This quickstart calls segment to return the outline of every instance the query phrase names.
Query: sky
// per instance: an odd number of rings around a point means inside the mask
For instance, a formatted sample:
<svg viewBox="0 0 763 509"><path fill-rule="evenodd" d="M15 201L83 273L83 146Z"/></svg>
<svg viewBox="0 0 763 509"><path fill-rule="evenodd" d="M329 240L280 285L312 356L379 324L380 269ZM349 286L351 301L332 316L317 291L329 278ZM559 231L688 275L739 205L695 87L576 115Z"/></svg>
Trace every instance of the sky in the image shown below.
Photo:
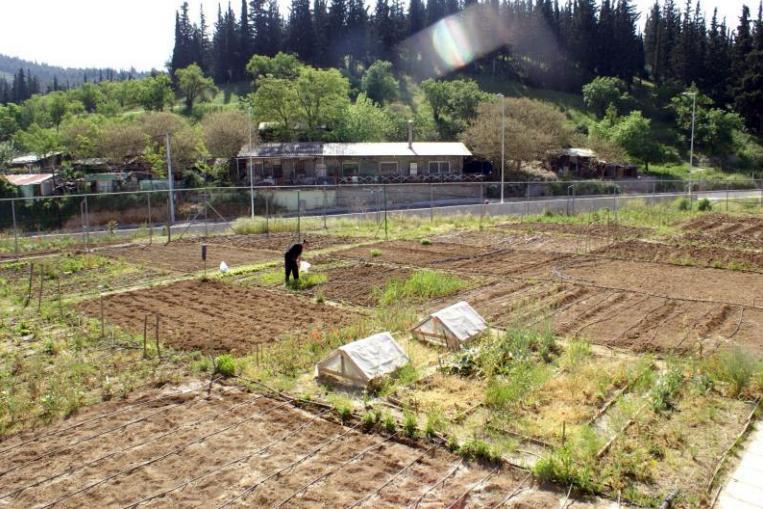
<svg viewBox="0 0 763 509"><path fill-rule="evenodd" d="M171 54L173 41L174 15L182 0L130 0L126 1L108 0L0 0L0 53L42 63L67 67L110 67L120 69L134 68L138 70L163 69ZM750 5L753 15L757 15L758 0L704 0L702 4L709 20L713 7L718 6L720 17L727 16L729 26L735 26L743 4ZM207 0L205 10L211 25L216 18L217 0ZM635 0L635 4L643 14L641 21L655 0ZM287 13L288 0L280 0L283 14ZM192 18L198 18L198 7L192 7ZM234 10L238 11L240 0L233 0ZM198 6L198 1L191 1L192 6ZM683 5L684 1L678 0L676 4ZM375 0L366 0L370 5Z"/></svg>

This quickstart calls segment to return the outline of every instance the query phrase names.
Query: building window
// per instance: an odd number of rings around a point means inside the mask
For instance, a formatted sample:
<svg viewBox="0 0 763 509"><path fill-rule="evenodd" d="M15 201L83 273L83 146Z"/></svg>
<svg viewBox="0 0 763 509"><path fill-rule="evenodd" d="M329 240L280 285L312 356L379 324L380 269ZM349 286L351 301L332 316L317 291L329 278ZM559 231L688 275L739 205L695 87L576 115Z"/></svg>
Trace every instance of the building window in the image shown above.
<svg viewBox="0 0 763 509"><path fill-rule="evenodd" d="M429 175L441 175L450 173L450 162L446 161L429 161Z"/></svg>
<svg viewBox="0 0 763 509"><path fill-rule="evenodd" d="M394 176L398 175L398 162L379 162L379 174L382 176Z"/></svg>
<svg viewBox="0 0 763 509"><path fill-rule="evenodd" d="M346 163L342 163L342 176L346 177L359 176L359 164L354 162L350 162Z"/></svg>

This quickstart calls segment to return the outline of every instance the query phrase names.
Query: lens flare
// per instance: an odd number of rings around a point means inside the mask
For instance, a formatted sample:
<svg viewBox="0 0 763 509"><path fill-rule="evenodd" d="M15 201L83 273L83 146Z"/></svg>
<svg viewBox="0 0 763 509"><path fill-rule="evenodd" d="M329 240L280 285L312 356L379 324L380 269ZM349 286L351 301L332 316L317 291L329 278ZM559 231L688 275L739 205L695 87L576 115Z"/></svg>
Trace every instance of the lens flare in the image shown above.
<svg viewBox="0 0 763 509"><path fill-rule="evenodd" d="M456 19L450 17L438 21L432 28L432 44L440 59L444 67L452 69L463 67L473 60L475 57L471 47L471 42L463 24Z"/></svg>

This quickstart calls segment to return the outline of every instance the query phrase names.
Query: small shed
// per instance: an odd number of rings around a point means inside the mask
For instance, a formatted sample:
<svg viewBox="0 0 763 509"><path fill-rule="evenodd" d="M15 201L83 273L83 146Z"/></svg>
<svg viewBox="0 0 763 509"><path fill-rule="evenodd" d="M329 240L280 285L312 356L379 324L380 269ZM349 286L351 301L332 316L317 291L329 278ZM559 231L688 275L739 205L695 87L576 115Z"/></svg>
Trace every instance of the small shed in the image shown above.
<svg viewBox="0 0 763 509"><path fill-rule="evenodd" d="M26 198L31 198L37 196L45 196L52 195L54 191L53 180L53 174L47 173L32 173L30 174L15 174L1 175L12 185L18 187L22 196Z"/></svg>
<svg viewBox="0 0 763 509"><path fill-rule="evenodd" d="M433 313L413 328L413 334L420 340L440 346L444 346L454 350L460 349L463 345L487 330L487 322L466 302L462 301Z"/></svg>
<svg viewBox="0 0 763 509"><path fill-rule="evenodd" d="M391 373L409 363L409 358L389 332L383 332L342 346L333 351L328 357L316 365L316 376L323 379L334 380L347 385L364 387L375 380Z"/></svg>

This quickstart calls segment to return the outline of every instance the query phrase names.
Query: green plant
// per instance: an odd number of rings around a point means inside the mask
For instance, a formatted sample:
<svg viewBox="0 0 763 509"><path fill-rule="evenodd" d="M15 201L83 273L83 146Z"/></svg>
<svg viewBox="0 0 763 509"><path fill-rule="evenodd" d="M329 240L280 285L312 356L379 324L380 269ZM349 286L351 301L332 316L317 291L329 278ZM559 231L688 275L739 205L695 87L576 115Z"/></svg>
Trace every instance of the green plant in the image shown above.
<svg viewBox="0 0 763 509"><path fill-rule="evenodd" d="M688 198L684 197L679 199L677 203L677 207L679 211L687 211L691 210L692 206L691 200Z"/></svg>
<svg viewBox="0 0 763 509"><path fill-rule="evenodd" d="M675 368L671 367L662 375L658 379L651 391L650 395L652 402L652 406L655 411L664 411L673 408L673 397L678 392L683 380L681 373Z"/></svg>
<svg viewBox="0 0 763 509"><path fill-rule="evenodd" d="M390 413L386 413L382 419L382 425L385 431L389 433L395 433L397 427L397 423L394 417Z"/></svg>
<svg viewBox="0 0 763 509"><path fill-rule="evenodd" d="M424 246L428 246L432 244L432 241L428 239L421 239L420 244Z"/></svg>
<svg viewBox="0 0 763 509"><path fill-rule="evenodd" d="M373 429L377 423L377 414L371 411L367 411L361 418L362 427L367 431Z"/></svg>
<svg viewBox="0 0 763 509"><path fill-rule="evenodd" d="M478 439L473 439L464 443L459 449L459 453L465 460L475 460L482 461L487 463L496 464L501 461L501 457L500 453L486 442Z"/></svg>
<svg viewBox="0 0 763 509"><path fill-rule="evenodd" d="M435 437L442 428L444 423L442 413L438 410L431 410L427 415L427 417L424 432L427 437L431 439Z"/></svg>
<svg viewBox="0 0 763 509"><path fill-rule="evenodd" d="M215 358L214 365L214 372L225 377L231 377L235 375L236 366L235 363L235 359L231 355L227 354L223 354Z"/></svg>
<svg viewBox="0 0 763 509"><path fill-rule="evenodd" d="M430 270L418 270L405 281L393 280L388 282L379 296L379 305L386 306L403 301L413 301L426 300L438 297L450 295L466 287L466 282L455 276L448 274Z"/></svg>
<svg viewBox="0 0 763 509"><path fill-rule="evenodd" d="M449 451L454 452L454 453L458 451L460 447L457 439L454 435L450 435L448 438L447 443L447 447Z"/></svg>
<svg viewBox="0 0 763 509"><path fill-rule="evenodd" d="M417 417L413 412L406 411L404 413L403 428L405 435L411 438L416 438L418 431Z"/></svg>
<svg viewBox="0 0 763 509"><path fill-rule="evenodd" d="M712 205L709 199L707 198L702 198L698 203L698 207L697 207L699 211L711 211L712 209Z"/></svg>
<svg viewBox="0 0 763 509"><path fill-rule="evenodd" d="M539 459L533 467L533 474L542 481L553 482L566 486L571 485L588 492L596 492L596 486L591 469L586 465L580 465L576 462L570 449L569 444L556 449L549 454Z"/></svg>
<svg viewBox="0 0 763 509"><path fill-rule="evenodd" d="M373 257L379 257L382 255L382 251L374 248L370 250L370 256Z"/></svg>
<svg viewBox="0 0 763 509"><path fill-rule="evenodd" d="M763 363L756 361L754 356L740 348L736 347L731 350L722 352L710 358L706 363L706 367L714 377L728 384L730 388L729 392L731 397L737 397L743 393L749 385L756 371L763 371Z"/></svg>

